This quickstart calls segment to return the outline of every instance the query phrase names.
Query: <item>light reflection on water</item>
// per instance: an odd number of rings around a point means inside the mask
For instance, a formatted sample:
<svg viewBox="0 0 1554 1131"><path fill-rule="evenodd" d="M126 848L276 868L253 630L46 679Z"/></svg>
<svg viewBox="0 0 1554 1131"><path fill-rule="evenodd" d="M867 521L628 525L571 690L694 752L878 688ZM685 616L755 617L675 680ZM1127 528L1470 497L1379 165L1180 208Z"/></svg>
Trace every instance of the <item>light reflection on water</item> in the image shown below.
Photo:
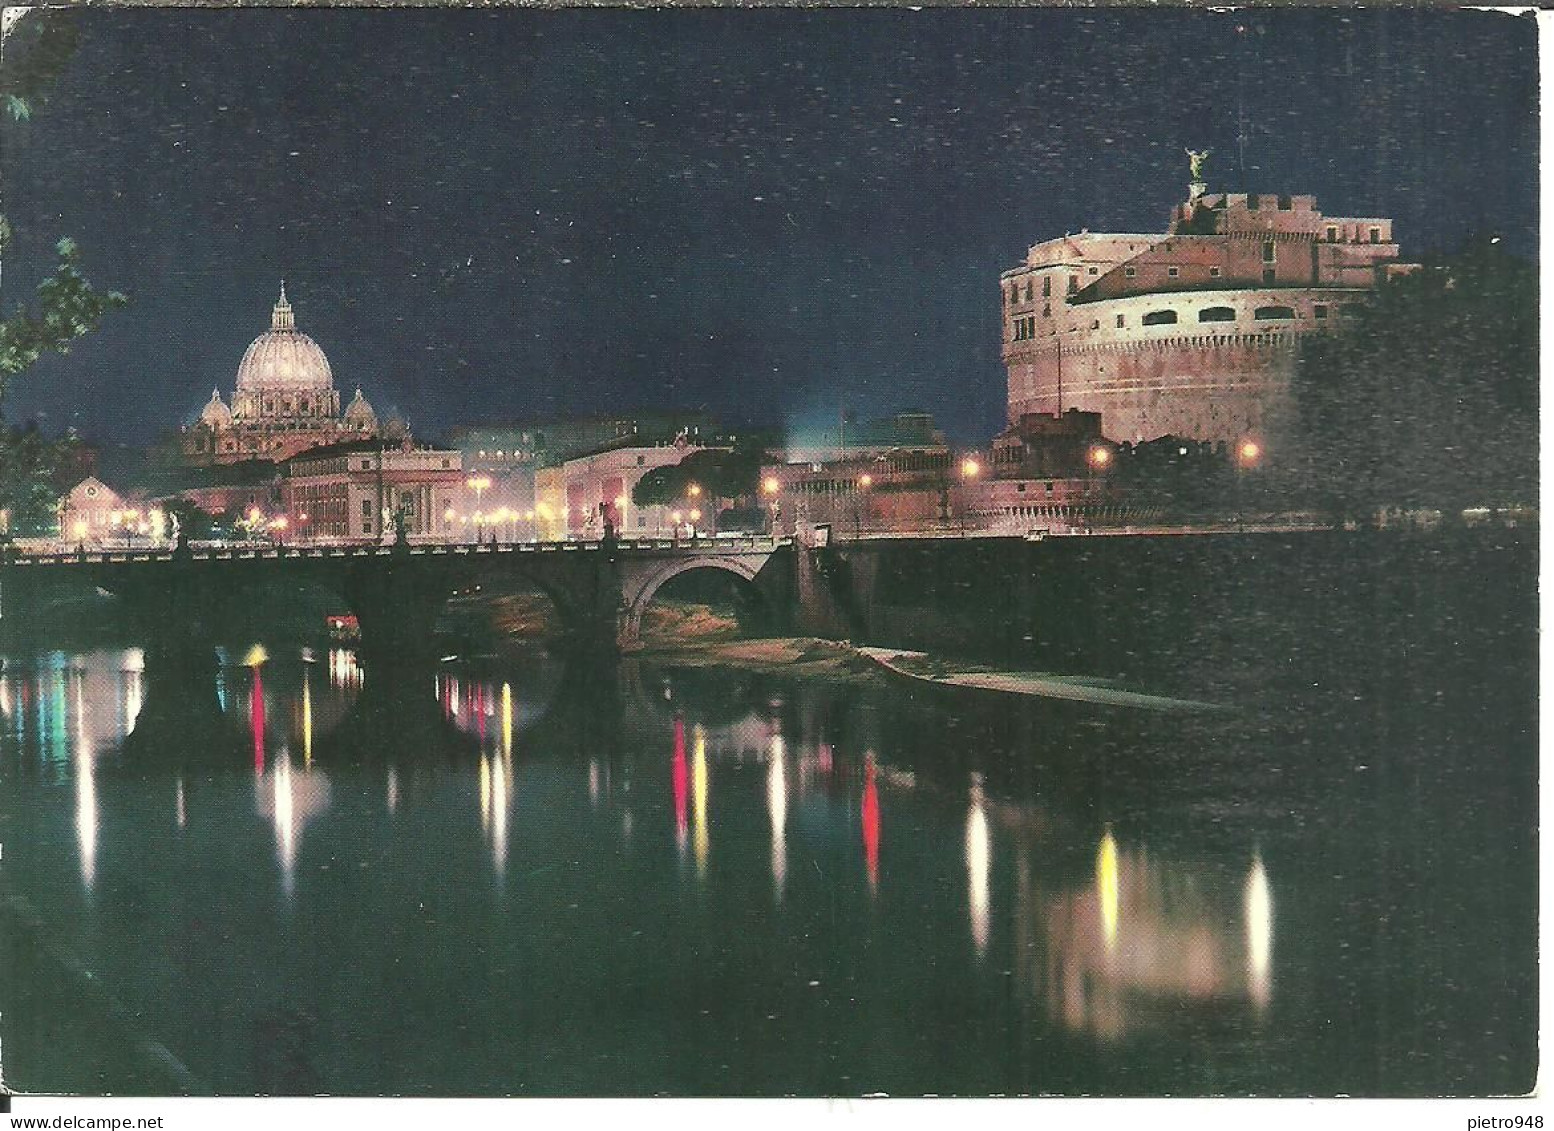
<svg viewBox="0 0 1554 1131"><path fill-rule="evenodd" d="M444 718L473 739L476 750L463 762L437 763L411 752L381 764L330 763L324 752L364 680L352 654L338 648L315 668L278 652L223 674L236 760L210 753L193 765L122 767L120 751L146 696L144 658L126 651L44 656L0 673L6 805L31 807L33 828L46 831L66 777L72 785L76 897L58 903L58 928L69 935L79 907L96 907L95 932L72 943L149 931L146 945L195 950L221 967L239 924L259 934L243 945L311 954L313 966L289 968L286 995L302 995L343 1032L387 1026L406 1003L463 1011L497 1035L506 1010L538 1009L569 1043L614 1047L592 1018L611 1007L595 1000L580 1012L541 987L572 984L571 965L607 962L601 978L629 999L668 961L677 991L700 994L670 955L687 947L703 955L742 955L746 937L764 939L759 968L748 971L759 1005L746 1004L694 1038L718 1047L742 1026L745 1007L797 1023L835 983L862 1023L907 1037L929 1023L918 1011L951 987L973 1016L1012 989L1032 1023L995 1010L981 1025L990 1050L1051 1028L1119 1043L1151 1032L1169 1033L1192 1008L1206 1003L1243 1012L1246 1025L1276 1009L1275 875L1252 848L1210 865L1152 850L1137 837L1056 814L1038 797L1021 800L974 772L959 783L904 763L873 712L853 713L847 735L801 692L728 711L706 712L688 687L671 700L627 695L624 722L611 738L570 731L564 711L512 673L488 678L441 672L434 687ZM97 957L117 986L225 1091L257 1086L239 1043L224 1053L198 1041L199 1019L218 1009L213 987ZM503 1042L452 1070L414 1039L394 1057L420 1091L502 1093L523 1087L500 1053ZM130 922L103 893L130 881L154 893L180 890L214 856L244 863L201 888L193 911ZM326 1091L379 1091L357 1059L315 1055ZM370 948L357 954L314 945L303 924L325 922L336 939L382 940L393 979ZM258 869L233 788L243 780L272 865ZM44 834L16 864L16 881L47 876L58 862ZM667 914L689 890L703 895L679 926ZM187 941L189 915L214 925ZM928 968L944 986L910 989ZM510 857L515 829L523 840L522 864ZM801 1040L808 1030L783 1030L779 1042Z"/></svg>

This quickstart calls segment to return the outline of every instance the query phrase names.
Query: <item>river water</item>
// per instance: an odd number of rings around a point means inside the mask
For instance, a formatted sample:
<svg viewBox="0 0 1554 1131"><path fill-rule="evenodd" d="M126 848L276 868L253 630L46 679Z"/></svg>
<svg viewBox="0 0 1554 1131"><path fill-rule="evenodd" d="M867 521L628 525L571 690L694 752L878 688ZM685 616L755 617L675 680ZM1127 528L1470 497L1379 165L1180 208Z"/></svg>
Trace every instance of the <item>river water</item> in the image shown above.
<svg viewBox="0 0 1554 1131"><path fill-rule="evenodd" d="M638 663L577 671L541 654L470 669L452 663L396 697L420 702L405 718L369 716L355 655L339 647L234 639L209 686L158 686L139 647L13 646L0 679L0 926L0 1040L6 1084L18 1090L423 1095L1434 1094L1520 1091L1532 1086L1536 1019L1535 743L1522 700L1421 696L1199 715L940 693Z"/></svg>

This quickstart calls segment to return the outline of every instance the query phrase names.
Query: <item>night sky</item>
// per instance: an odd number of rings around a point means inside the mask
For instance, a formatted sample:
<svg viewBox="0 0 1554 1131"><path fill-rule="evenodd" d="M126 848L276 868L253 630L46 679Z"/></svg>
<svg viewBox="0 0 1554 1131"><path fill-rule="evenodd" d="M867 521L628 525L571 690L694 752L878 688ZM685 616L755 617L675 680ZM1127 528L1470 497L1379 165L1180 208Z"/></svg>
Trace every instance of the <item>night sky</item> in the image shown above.
<svg viewBox="0 0 1554 1131"><path fill-rule="evenodd" d="M1055 11L119 11L81 13L81 46L30 121L2 127L5 209L19 241L3 270L5 310L28 301L61 235L79 241L88 277L133 299L65 358L48 357L13 384L5 415L106 440L141 442L194 417L214 386L229 395L243 349L264 329L282 276L302 328L326 350L345 398L360 384L378 409L403 412L424 440L453 425L661 407L706 408L733 423L832 420L843 406L865 417L922 407L959 442L986 441L1004 419L997 278L1038 241L1081 229L1159 232L1189 180L1183 147L1211 148L1211 190L1312 193L1330 215L1393 215L1405 257L1455 249L1470 233L1495 232L1530 259L1537 248L1537 32L1531 20L1479 13Z"/></svg>

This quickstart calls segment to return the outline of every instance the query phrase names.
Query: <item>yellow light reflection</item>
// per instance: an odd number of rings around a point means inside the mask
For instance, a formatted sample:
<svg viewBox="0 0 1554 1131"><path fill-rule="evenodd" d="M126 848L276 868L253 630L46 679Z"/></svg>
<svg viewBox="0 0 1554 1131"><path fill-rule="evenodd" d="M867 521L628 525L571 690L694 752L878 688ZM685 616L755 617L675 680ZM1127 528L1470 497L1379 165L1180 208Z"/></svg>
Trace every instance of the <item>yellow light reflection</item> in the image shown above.
<svg viewBox="0 0 1554 1131"><path fill-rule="evenodd" d="M786 854L785 831L787 811L787 791L784 744L781 735L773 735L770 741L767 784L767 801L772 832L771 865L775 894L780 901L784 893L786 869Z"/></svg>
<svg viewBox="0 0 1554 1131"><path fill-rule="evenodd" d="M965 838L965 853L968 878L968 895L970 922L974 945L979 956L985 952L988 943L990 919L990 834L985 808L980 776L973 774Z"/></svg>
<svg viewBox="0 0 1554 1131"><path fill-rule="evenodd" d="M1119 880L1117 846L1108 824L1099 847L1096 868L1097 895L1100 907L1104 940L1108 951L1114 950L1117 941L1119 918Z"/></svg>
<svg viewBox="0 0 1554 1131"><path fill-rule="evenodd" d="M695 828L693 845L699 875L705 876L709 846L709 839L707 823L708 774L705 735L699 723L694 731L694 750L692 770L692 791Z"/></svg>
<svg viewBox="0 0 1554 1131"><path fill-rule="evenodd" d="M483 831L489 832L490 828L491 808L491 781L490 766L487 758L481 757L479 761L479 804Z"/></svg>
<svg viewBox="0 0 1554 1131"><path fill-rule="evenodd" d="M1245 885L1244 895L1247 937L1248 984L1253 1003L1260 1011L1267 1006L1271 998L1271 953L1273 913L1270 889L1263 863L1259 853L1254 855L1253 864Z"/></svg>
<svg viewBox="0 0 1554 1131"><path fill-rule="evenodd" d="M512 693L510 683L503 682L502 691L502 747L503 757L510 763L513 751L513 724Z"/></svg>

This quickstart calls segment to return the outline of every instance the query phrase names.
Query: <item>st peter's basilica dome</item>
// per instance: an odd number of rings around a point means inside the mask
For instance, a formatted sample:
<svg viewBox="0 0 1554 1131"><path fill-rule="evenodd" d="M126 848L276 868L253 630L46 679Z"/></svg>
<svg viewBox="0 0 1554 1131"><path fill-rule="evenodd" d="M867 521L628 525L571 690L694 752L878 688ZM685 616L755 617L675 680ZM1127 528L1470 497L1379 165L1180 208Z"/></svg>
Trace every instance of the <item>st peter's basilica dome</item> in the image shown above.
<svg viewBox="0 0 1554 1131"><path fill-rule="evenodd" d="M293 392L330 390L333 386L332 371L323 350L308 336L295 328L295 321L282 284L278 302L273 309L271 329L254 340L248 348L239 366L236 384L237 391Z"/></svg>

